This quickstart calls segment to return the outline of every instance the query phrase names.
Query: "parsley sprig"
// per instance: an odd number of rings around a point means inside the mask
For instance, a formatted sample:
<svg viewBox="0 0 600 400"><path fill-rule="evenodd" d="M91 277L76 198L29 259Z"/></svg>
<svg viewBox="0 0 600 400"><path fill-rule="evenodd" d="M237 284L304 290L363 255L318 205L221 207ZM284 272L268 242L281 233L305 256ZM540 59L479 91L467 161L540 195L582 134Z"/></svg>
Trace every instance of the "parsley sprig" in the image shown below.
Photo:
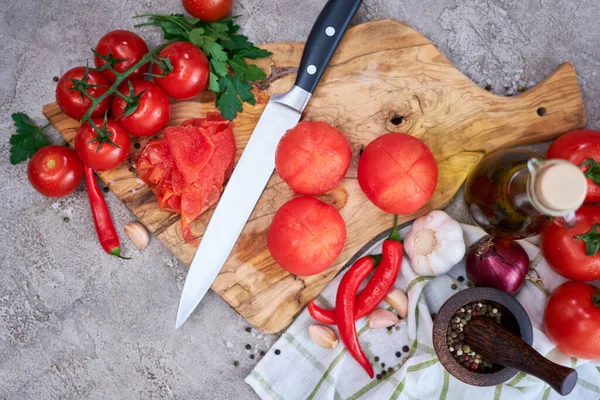
<svg viewBox="0 0 600 400"><path fill-rule="evenodd" d="M206 55L209 60L210 68L209 90L216 94L216 105L223 117L229 120L234 119L238 112L243 110L243 103L255 104L251 82L258 81L266 78L264 71L255 65L247 64L245 59L256 59L268 57L273 53L266 50L258 48L243 35L238 33L240 26L234 23L234 18L229 18L210 23L204 22L197 18L189 17L180 14L162 15L157 13L135 16L148 18L148 22L142 23L134 26L157 26L162 29L166 40L187 41L199 47Z"/></svg>
<svg viewBox="0 0 600 400"><path fill-rule="evenodd" d="M14 113L12 116L17 133L12 135L10 139L11 148L10 151L10 162L14 165L26 160L32 156L39 149L49 144L42 131L51 124L48 124L42 127L37 126L25 113Z"/></svg>

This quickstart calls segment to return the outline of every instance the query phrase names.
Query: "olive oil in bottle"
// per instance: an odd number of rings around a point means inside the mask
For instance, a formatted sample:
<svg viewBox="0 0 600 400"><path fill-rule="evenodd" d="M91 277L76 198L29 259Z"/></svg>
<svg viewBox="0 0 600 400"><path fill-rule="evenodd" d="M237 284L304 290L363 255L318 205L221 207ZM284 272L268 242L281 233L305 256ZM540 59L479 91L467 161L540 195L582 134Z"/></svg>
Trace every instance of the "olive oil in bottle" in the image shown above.
<svg viewBox="0 0 600 400"><path fill-rule="evenodd" d="M475 167L467 179L465 186L465 198L468 209L475 223L490 234L511 239L521 239L539 234L555 219L560 223L571 226L574 222L574 212L584 201L587 188L586 179L578 167L564 160L545 160L538 154L530 151L511 149L492 153L484 157Z"/></svg>

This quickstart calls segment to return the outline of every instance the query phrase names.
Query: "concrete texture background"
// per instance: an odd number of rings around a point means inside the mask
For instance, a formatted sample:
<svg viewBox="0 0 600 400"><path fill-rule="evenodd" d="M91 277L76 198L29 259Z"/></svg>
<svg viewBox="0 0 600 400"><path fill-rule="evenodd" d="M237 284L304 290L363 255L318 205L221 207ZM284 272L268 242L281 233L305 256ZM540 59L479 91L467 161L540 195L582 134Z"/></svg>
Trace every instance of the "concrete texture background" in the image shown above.
<svg viewBox="0 0 600 400"><path fill-rule="evenodd" d="M97 0L3 0L0 23L1 58L0 105L0 233L0 399L204 399L255 398L253 391L242 381L261 357L251 358L244 345L251 344L253 351L267 350L276 337L245 332L246 322L211 292L180 331L172 329L186 270L156 239L143 253L137 252L123 234L125 253L134 257L129 261L119 261L104 254L97 242L83 185L66 199L55 200L42 197L28 184L25 165L9 165L10 113L24 111L39 123L44 123L40 105L54 100L54 77L91 58L89 50L106 31L119 28L131 29L134 22L130 17L136 14L182 12L180 0L149 1ZM573 61L579 73L591 128L600 128L599 30L600 9L597 0L365 0L354 22L392 17L409 23L429 37L466 74L481 86L490 85L496 93L511 93L519 86L539 81L565 60ZM245 33L255 42L304 41L325 0L235 0L234 11ZM118 230L133 218L112 193L106 197ZM148 28L138 31L151 46L159 43L160 35L157 29ZM460 195L449 208L450 213L462 221L467 221ZM50 132L55 142L61 142L57 132Z"/></svg>

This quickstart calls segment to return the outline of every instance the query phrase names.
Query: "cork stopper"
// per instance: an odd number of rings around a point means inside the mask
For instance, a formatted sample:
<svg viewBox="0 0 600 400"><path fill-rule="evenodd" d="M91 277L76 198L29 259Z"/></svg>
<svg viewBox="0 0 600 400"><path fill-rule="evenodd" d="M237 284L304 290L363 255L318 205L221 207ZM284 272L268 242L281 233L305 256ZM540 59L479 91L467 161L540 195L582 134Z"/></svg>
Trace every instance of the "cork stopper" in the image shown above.
<svg viewBox="0 0 600 400"><path fill-rule="evenodd" d="M567 162L556 162L543 167L535 180L534 189L535 196L541 205L545 208L552 211L553 215L567 214L579 208L584 202L587 190L587 184L585 176L578 167L571 163Z"/></svg>

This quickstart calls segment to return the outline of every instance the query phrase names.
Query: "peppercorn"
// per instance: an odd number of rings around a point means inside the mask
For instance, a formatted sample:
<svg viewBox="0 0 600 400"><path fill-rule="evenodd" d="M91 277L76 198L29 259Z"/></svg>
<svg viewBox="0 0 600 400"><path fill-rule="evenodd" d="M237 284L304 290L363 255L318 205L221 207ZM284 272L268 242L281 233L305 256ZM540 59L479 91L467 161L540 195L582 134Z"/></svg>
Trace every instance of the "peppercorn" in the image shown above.
<svg viewBox="0 0 600 400"><path fill-rule="evenodd" d="M265 356L265 352L264 351L260 351L260 353L259 353L261 357L264 356Z"/></svg>
<svg viewBox="0 0 600 400"><path fill-rule="evenodd" d="M249 333L251 332L251 327L246 327L245 330L248 334Z"/></svg>
<svg viewBox="0 0 600 400"><path fill-rule="evenodd" d="M390 373L393 373L394 370L393 367L389 367L387 371Z"/></svg>
<svg viewBox="0 0 600 400"><path fill-rule="evenodd" d="M453 283L451 286L452 291L453 290L455 290L459 287L457 285Z"/></svg>
<svg viewBox="0 0 600 400"><path fill-rule="evenodd" d="M463 282L465 278L462 276L458 276L457 279L458 282Z"/></svg>
<svg viewBox="0 0 600 400"><path fill-rule="evenodd" d="M378 362L379 361L379 357L377 356L375 356L374 359L375 362Z"/></svg>
<svg viewBox="0 0 600 400"><path fill-rule="evenodd" d="M382 379L382 375L381 374L377 374L376 377L379 381L380 380Z"/></svg>
<svg viewBox="0 0 600 400"><path fill-rule="evenodd" d="M254 353L253 355L252 353L250 356L250 359L254 359L255 357Z"/></svg>
<svg viewBox="0 0 600 400"><path fill-rule="evenodd" d="M277 349L274 351L275 355L280 355L281 353L282 352L278 349Z"/></svg>
<svg viewBox="0 0 600 400"><path fill-rule="evenodd" d="M249 350L253 347L249 344L246 344L245 347L248 351Z"/></svg>
<svg viewBox="0 0 600 400"><path fill-rule="evenodd" d="M397 358L398 356L398 358L401 357L401 354L398 350L395 354Z"/></svg>
<svg viewBox="0 0 600 400"><path fill-rule="evenodd" d="M402 351L406 353L409 352L409 348L406 344L404 347L403 345Z"/></svg>
<svg viewBox="0 0 600 400"><path fill-rule="evenodd" d="M238 367L239 365L239 361L234 361L233 363L234 367Z"/></svg>

